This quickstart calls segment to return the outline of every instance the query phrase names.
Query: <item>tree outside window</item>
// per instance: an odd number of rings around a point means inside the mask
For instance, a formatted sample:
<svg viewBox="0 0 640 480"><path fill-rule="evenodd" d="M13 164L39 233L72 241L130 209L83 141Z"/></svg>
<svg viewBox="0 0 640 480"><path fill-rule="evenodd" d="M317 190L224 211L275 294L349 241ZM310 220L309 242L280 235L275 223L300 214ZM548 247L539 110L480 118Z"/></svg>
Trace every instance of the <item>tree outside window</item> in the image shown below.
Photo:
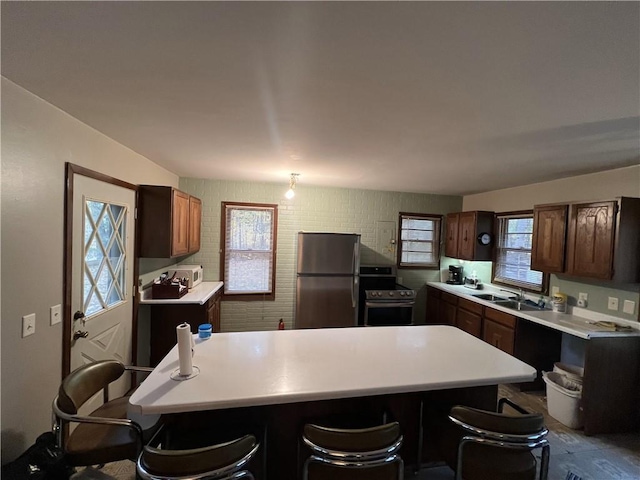
<svg viewBox="0 0 640 480"><path fill-rule="evenodd" d="M222 242L221 269L224 286L224 297L239 300L264 299L275 300L275 274L277 215L277 205L263 204L222 202Z"/></svg>

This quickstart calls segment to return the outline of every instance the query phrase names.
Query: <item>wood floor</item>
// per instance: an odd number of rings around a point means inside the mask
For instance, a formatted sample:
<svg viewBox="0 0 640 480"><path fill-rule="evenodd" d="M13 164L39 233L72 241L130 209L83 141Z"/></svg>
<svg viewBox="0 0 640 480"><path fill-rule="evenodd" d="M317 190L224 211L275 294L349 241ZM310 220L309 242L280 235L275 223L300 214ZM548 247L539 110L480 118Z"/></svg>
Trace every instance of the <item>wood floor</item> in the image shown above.
<svg viewBox="0 0 640 480"><path fill-rule="evenodd" d="M531 392L523 393L510 386L500 386L500 396L508 397L529 410L544 413L546 418L546 424L550 431L548 438L551 445L551 455L549 480L566 480L569 471L585 480L640 480L640 433L604 435L587 437L580 431L570 429L548 415L544 392ZM101 470L90 468L77 473L71 478L75 480L135 480L135 465L131 462L125 461L107 465ZM453 480L453 473L448 467L436 467L422 469L417 476L407 476L407 480Z"/></svg>

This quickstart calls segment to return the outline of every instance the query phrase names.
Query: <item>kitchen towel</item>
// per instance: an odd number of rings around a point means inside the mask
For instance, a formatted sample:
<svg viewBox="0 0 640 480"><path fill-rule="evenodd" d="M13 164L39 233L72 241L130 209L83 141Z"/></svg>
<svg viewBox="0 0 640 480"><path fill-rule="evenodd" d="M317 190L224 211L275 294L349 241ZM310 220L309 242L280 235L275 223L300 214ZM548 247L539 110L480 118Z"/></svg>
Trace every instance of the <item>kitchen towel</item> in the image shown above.
<svg viewBox="0 0 640 480"><path fill-rule="evenodd" d="M179 363L179 374L182 376L190 376L193 372L193 363L194 343L190 325L186 323L176 326Z"/></svg>

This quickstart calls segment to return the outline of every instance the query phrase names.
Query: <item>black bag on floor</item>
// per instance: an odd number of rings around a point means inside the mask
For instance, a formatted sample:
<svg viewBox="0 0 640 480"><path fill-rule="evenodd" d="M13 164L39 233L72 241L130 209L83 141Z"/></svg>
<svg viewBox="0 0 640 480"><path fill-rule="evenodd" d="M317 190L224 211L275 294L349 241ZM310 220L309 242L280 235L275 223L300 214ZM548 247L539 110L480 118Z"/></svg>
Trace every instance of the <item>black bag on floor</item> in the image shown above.
<svg viewBox="0 0 640 480"><path fill-rule="evenodd" d="M56 446L55 437L52 432L45 432L38 437L33 445L19 457L14 461L2 466L2 480L67 480L75 470L64 462L64 455L60 448Z"/></svg>

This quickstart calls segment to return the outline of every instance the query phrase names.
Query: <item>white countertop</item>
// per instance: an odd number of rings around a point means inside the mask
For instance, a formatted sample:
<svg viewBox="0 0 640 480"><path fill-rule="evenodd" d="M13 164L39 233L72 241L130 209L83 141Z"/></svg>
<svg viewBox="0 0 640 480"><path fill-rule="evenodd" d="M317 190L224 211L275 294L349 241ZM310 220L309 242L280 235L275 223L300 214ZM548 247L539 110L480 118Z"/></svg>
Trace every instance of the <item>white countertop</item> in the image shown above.
<svg viewBox="0 0 640 480"><path fill-rule="evenodd" d="M151 299L151 287L141 291L139 304L198 304L202 305L206 303L213 294L223 286L223 282L202 282L182 297L177 299Z"/></svg>
<svg viewBox="0 0 640 480"><path fill-rule="evenodd" d="M218 333L206 340L196 339L193 362L201 371L196 377L181 381L172 380L170 376L178 367L177 347L173 348L135 392L129 401L131 410L142 414L169 413L276 404L398 393L480 386L531 381L537 376L534 368L463 331L451 326L430 325L426 326L336 328L249 332Z"/></svg>
<svg viewBox="0 0 640 480"><path fill-rule="evenodd" d="M451 285L440 282L427 282L427 285L492 308L541 325L585 339L597 337L609 337L640 336L640 323L612 317L583 309L573 308L571 313L560 313L547 309L539 311L518 311L484 300L474 297L475 294L490 293L505 297L509 296L508 292L501 291L497 288L490 286L480 290L469 289L461 285ZM620 324L631 326L635 329L631 332L618 332L593 324L598 320L612 320Z"/></svg>

